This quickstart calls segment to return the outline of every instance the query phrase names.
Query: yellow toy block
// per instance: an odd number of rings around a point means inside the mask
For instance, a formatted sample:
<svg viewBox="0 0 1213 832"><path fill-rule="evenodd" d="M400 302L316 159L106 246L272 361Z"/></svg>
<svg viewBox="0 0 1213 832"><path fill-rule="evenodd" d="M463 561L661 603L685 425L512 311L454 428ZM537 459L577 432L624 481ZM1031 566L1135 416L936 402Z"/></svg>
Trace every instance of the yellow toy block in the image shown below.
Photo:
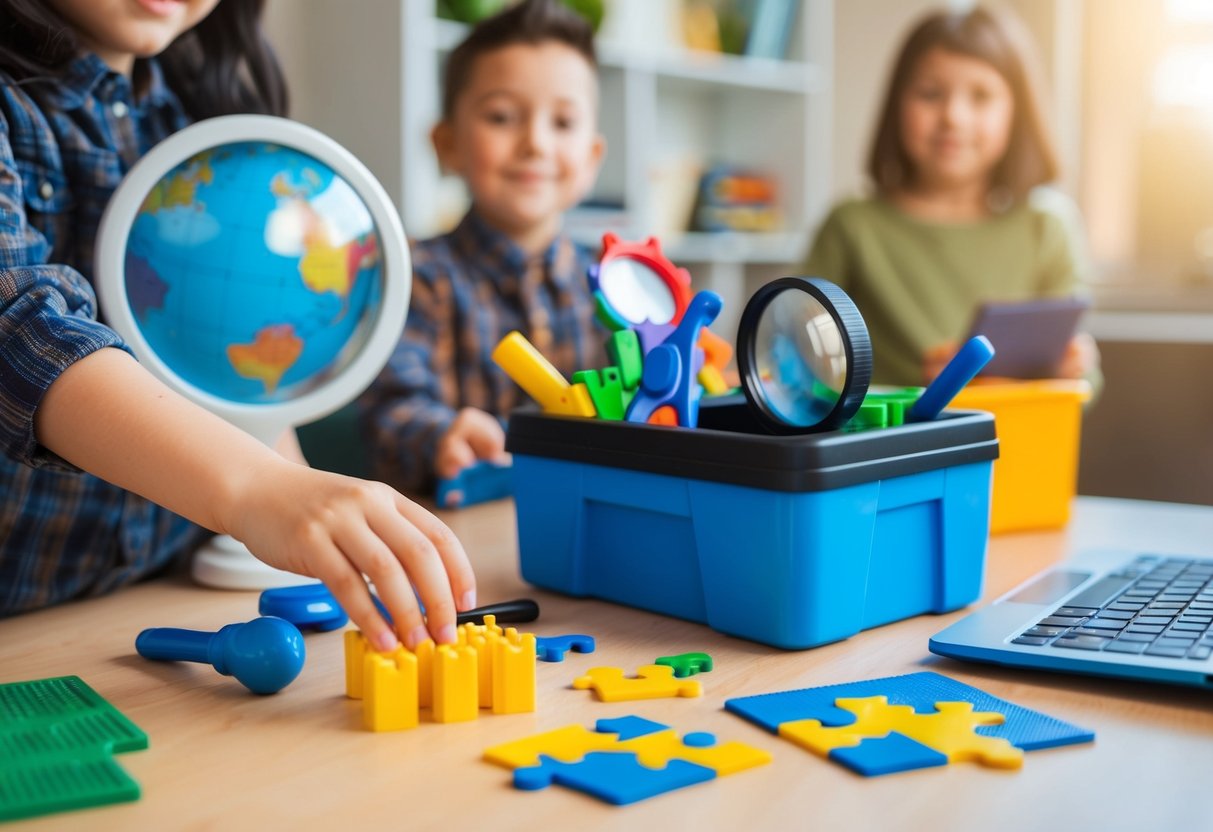
<svg viewBox="0 0 1213 832"><path fill-rule="evenodd" d="M474 649L466 645L461 646L441 645L435 649L433 674L434 678L432 715L435 722L444 723L473 720L478 717L478 658Z"/></svg>
<svg viewBox="0 0 1213 832"><path fill-rule="evenodd" d="M482 627L470 624L464 626L459 640L466 641L466 645L476 650L478 669L478 697L479 707L483 709L492 707L493 697L492 682L494 652L491 646L491 640L497 638L491 634L487 634Z"/></svg>
<svg viewBox="0 0 1213 832"><path fill-rule="evenodd" d="M600 701L611 702L674 697L698 697L703 692L700 684L697 680L675 679L674 668L662 665L645 665L637 669L637 678L625 678L623 669L614 667L599 667L590 669L587 674L574 680L573 687L577 689L593 689Z"/></svg>
<svg viewBox="0 0 1213 832"><path fill-rule="evenodd" d="M490 357L548 413L588 417L594 417L597 412L585 384L570 385L559 371L519 332L513 331L503 338L494 349Z"/></svg>
<svg viewBox="0 0 1213 832"><path fill-rule="evenodd" d="M579 725L571 725L540 734L488 748L484 753L485 760L510 769L540 765L540 755L545 755L564 762L577 762L590 752L614 750L618 748L617 735L612 733L601 733L589 730Z"/></svg>
<svg viewBox="0 0 1213 832"><path fill-rule="evenodd" d="M401 646L390 654L367 652L364 657L363 690L364 695L363 720L365 728L375 732L398 731L416 727L419 719L418 698L417 657Z"/></svg>
<svg viewBox="0 0 1213 832"><path fill-rule="evenodd" d="M361 632L357 630L347 630L344 634L345 664L346 676L346 694L348 698L363 699L363 674L364 656L367 651L367 643Z"/></svg>
<svg viewBox="0 0 1213 832"><path fill-rule="evenodd" d="M523 713L536 711L536 640L533 634L519 634L512 628L507 631L507 637L494 640L491 646L493 655L492 664L492 713L497 714Z"/></svg>
<svg viewBox="0 0 1213 832"><path fill-rule="evenodd" d="M490 614L483 617L484 623L482 626L485 635L500 636L504 636L504 631L500 626L496 624L496 619L495 615Z"/></svg>
<svg viewBox="0 0 1213 832"><path fill-rule="evenodd" d="M417 658L418 676L418 707L431 707L433 699L432 694L434 686L434 677L433 673L435 644L432 640L427 639L418 645L414 652Z"/></svg>
<svg viewBox="0 0 1213 832"><path fill-rule="evenodd" d="M639 763L651 768L664 769L672 759L683 760L715 770L720 777L772 762L773 757L767 752L736 741L704 747L686 746L672 729L639 736L617 744L612 750L636 752Z"/></svg>
<svg viewBox="0 0 1213 832"><path fill-rule="evenodd" d="M836 707L855 713L856 721L850 725L825 727L816 719L783 722L779 727L779 735L825 758L835 748L858 746L865 738L880 738L896 732L947 756L949 762L976 761L996 768L1018 768L1022 766L1023 751L1005 739L977 734L974 730L978 726L1003 724L1004 715L993 712L974 712L972 702L937 702L935 713L919 714L910 706L888 704L885 696L836 700Z"/></svg>

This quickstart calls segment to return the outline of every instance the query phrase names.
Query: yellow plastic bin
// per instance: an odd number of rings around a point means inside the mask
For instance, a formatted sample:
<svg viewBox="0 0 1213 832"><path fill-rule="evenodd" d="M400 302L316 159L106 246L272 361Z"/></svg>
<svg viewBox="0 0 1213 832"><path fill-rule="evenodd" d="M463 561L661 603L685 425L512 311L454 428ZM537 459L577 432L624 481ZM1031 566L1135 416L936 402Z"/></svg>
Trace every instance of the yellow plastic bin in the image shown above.
<svg viewBox="0 0 1213 832"><path fill-rule="evenodd" d="M1076 491L1082 406L1091 396L1089 382L1081 380L1006 381L971 384L954 399L949 407L987 411L994 414L1001 454L993 466L992 498L990 534L1013 531L1060 528L1068 524L1071 503Z"/></svg>

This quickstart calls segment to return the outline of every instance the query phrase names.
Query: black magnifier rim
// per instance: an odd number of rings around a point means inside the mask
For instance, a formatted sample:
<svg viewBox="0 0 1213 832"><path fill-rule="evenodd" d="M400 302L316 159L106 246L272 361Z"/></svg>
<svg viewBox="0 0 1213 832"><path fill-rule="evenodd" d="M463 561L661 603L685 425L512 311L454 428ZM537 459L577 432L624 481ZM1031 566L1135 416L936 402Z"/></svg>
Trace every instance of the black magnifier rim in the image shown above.
<svg viewBox="0 0 1213 832"><path fill-rule="evenodd" d="M737 355L743 391L752 411L765 429L776 434L795 434L821 432L841 428L855 415L867 393L871 381L872 361L871 344L866 324L851 298L838 286L825 279L790 276L777 279L763 286L751 297L742 314L738 330ZM816 424L808 426L790 424L769 404L762 390L755 353L759 323L766 308L776 296L786 291L800 291L811 295L830 314L838 327L843 342L847 366L846 376L838 401L826 416Z"/></svg>

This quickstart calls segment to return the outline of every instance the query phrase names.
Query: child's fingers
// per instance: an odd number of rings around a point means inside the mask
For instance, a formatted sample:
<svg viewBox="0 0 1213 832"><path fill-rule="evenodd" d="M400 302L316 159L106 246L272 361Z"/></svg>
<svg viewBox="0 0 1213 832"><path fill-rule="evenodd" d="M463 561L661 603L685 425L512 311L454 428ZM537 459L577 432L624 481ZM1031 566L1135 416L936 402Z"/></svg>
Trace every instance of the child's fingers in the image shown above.
<svg viewBox="0 0 1213 832"><path fill-rule="evenodd" d="M461 471L475 463L476 456L469 444L463 437L449 435L441 444L435 458L435 473L441 479L451 479L458 475Z"/></svg>
<svg viewBox="0 0 1213 832"><path fill-rule="evenodd" d="M384 652L392 650L398 642L393 629L375 607L363 576L333 542L328 541L323 546L328 550L312 572L327 586L343 609L377 649Z"/></svg>
<svg viewBox="0 0 1213 832"><path fill-rule="evenodd" d="M372 581L380 598L392 616L396 635L411 650L429 637L422 614L401 563L385 542L373 533L369 527L361 525L343 533L339 543L347 558Z"/></svg>
<svg viewBox="0 0 1213 832"><path fill-rule="evenodd" d="M378 506L370 516L372 529L392 551L403 566L425 605L428 631L437 643L454 643L456 636L456 613L451 583L445 567L445 561L431 535L417 526L391 506L381 511ZM453 540L453 534L446 530L446 534Z"/></svg>
<svg viewBox="0 0 1213 832"><path fill-rule="evenodd" d="M467 442L477 459L496 459L505 454L505 433L495 418L488 415L467 433Z"/></svg>
<svg viewBox="0 0 1213 832"><path fill-rule="evenodd" d="M459 611L466 611L477 606L477 593L475 576L462 544L450 529L438 518L421 506L397 493L395 502L398 513L430 540L437 552L445 572L443 586L449 587ZM429 598L423 593L422 597L426 604L428 614L432 614Z"/></svg>

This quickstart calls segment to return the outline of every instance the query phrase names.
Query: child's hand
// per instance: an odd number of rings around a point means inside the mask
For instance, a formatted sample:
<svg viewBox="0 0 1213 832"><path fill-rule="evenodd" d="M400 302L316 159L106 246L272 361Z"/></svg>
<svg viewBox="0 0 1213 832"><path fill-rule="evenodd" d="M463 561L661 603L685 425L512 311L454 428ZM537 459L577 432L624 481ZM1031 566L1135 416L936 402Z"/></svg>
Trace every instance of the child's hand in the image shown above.
<svg viewBox="0 0 1213 832"><path fill-rule="evenodd" d="M441 479L451 479L478 460L489 460L504 463L509 459L505 452L505 434L498 420L493 416L479 409L467 407L460 411L444 435L439 439L435 455L435 475Z"/></svg>
<svg viewBox="0 0 1213 832"><path fill-rule="evenodd" d="M959 343L955 341L947 341L927 349L924 353L923 360L923 385L930 384L939 374L947 364L956 354L959 348Z"/></svg>
<svg viewBox="0 0 1213 832"><path fill-rule="evenodd" d="M353 620L379 650L393 650L399 638L409 649L430 637L442 644L456 641L456 612L476 607L476 583L465 552L453 533L435 516L386 485L315 470L278 459L244 473L244 481L233 494L225 530L244 543L256 556L270 565L322 580ZM376 609L362 574L370 579L395 622L395 633ZM416 587L427 612L428 624L421 614L412 587Z"/></svg>
<svg viewBox="0 0 1213 832"><path fill-rule="evenodd" d="M1100 357L1097 345L1093 337L1089 333L1081 332L1073 337L1068 344L1065 355L1057 370L1059 378L1076 379L1083 378L1099 366Z"/></svg>

